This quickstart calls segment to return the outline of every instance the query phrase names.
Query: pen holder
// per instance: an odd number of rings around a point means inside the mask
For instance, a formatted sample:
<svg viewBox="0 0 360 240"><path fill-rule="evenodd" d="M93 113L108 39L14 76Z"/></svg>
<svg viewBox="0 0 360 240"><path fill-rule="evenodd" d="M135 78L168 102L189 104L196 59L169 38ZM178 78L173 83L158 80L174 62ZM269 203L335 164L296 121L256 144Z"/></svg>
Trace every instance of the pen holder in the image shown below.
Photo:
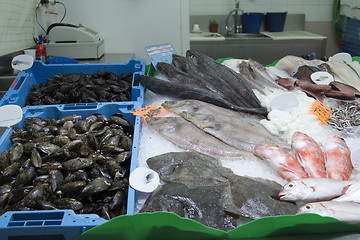
<svg viewBox="0 0 360 240"><path fill-rule="evenodd" d="M36 60L40 60L45 63L46 61L46 47L43 45L36 45Z"/></svg>

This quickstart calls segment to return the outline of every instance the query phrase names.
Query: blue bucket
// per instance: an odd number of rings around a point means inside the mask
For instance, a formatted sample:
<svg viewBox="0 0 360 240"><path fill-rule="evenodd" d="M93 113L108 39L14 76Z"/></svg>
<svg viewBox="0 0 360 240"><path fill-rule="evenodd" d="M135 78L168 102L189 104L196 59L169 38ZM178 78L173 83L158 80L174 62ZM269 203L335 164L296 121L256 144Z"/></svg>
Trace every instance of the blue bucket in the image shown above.
<svg viewBox="0 0 360 240"><path fill-rule="evenodd" d="M249 12L247 13L243 13L242 15L243 19L243 23L244 27L246 33L252 33L259 34L263 18L264 14L262 13L258 13L254 12L250 13Z"/></svg>
<svg viewBox="0 0 360 240"><path fill-rule="evenodd" d="M271 32L282 32L284 28L287 12L269 12L267 13L266 14L266 22L265 20L268 30Z"/></svg>

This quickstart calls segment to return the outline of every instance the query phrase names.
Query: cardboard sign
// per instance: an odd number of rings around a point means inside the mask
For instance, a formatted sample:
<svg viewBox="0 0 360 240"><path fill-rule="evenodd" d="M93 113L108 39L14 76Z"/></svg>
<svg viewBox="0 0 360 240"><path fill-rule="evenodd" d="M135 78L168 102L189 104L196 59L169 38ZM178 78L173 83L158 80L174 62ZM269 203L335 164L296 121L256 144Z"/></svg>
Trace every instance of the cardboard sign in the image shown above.
<svg viewBox="0 0 360 240"><path fill-rule="evenodd" d="M164 115L169 112L169 111L162 107L163 106L158 107L158 106L154 104L155 105L150 105L143 108L136 109L134 112L130 112L134 114L133 115L142 117L146 124L146 120L150 118L155 118L160 117Z"/></svg>
<svg viewBox="0 0 360 240"><path fill-rule="evenodd" d="M155 69L157 70L156 66L158 62L165 62L171 64L172 62L172 55L177 53L173 47L170 43L168 43L166 44L157 45L149 46L145 47L145 51L146 51L149 58Z"/></svg>

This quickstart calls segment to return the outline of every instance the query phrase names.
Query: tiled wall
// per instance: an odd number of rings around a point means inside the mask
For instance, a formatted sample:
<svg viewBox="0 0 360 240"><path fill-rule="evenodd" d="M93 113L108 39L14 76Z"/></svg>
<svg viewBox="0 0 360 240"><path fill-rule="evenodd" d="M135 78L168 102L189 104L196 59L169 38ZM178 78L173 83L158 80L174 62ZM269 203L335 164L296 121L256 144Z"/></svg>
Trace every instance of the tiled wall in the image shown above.
<svg viewBox="0 0 360 240"><path fill-rule="evenodd" d="M330 22L332 18L332 14L333 0L240 0L240 8L248 12L271 12L286 11L290 14L296 14L300 13L305 14L305 21ZM227 15L231 10L235 8L235 0L189 0L190 11L190 15Z"/></svg>
<svg viewBox="0 0 360 240"><path fill-rule="evenodd" d="M35 9L39 1L33 0L0 0L0 56L29 47L32 47L34 44L33 35L34 37L35 17Z"/></svg>

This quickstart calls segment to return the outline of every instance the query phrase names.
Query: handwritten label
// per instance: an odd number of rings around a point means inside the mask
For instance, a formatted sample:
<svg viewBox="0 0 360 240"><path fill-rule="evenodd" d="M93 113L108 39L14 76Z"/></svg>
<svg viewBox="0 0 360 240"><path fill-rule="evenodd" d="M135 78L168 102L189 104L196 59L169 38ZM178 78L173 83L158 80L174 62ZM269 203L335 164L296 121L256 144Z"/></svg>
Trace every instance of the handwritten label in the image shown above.
<svg viewBox="0 0 360 240"><path fill-rule="evenodd" d="M146 124L146 120L150 118L155 118L160 117L164 115L169 112L169 111L162 107L163 106L158 107L158 106L154 104L155 105L150 105L143 108L136 109L134 112L130 112L134 114L133 115L142 117Z"/></svg>
<svg viewBox="0 0 360 240"><path fill-rule="evenodd" d="M311 112L313 112L319 119L323 124L328 124L327 120L330 118L332 111L327 107L329 106L324 105L322 102L317 99L315 100L311 107Z"/></svg>

